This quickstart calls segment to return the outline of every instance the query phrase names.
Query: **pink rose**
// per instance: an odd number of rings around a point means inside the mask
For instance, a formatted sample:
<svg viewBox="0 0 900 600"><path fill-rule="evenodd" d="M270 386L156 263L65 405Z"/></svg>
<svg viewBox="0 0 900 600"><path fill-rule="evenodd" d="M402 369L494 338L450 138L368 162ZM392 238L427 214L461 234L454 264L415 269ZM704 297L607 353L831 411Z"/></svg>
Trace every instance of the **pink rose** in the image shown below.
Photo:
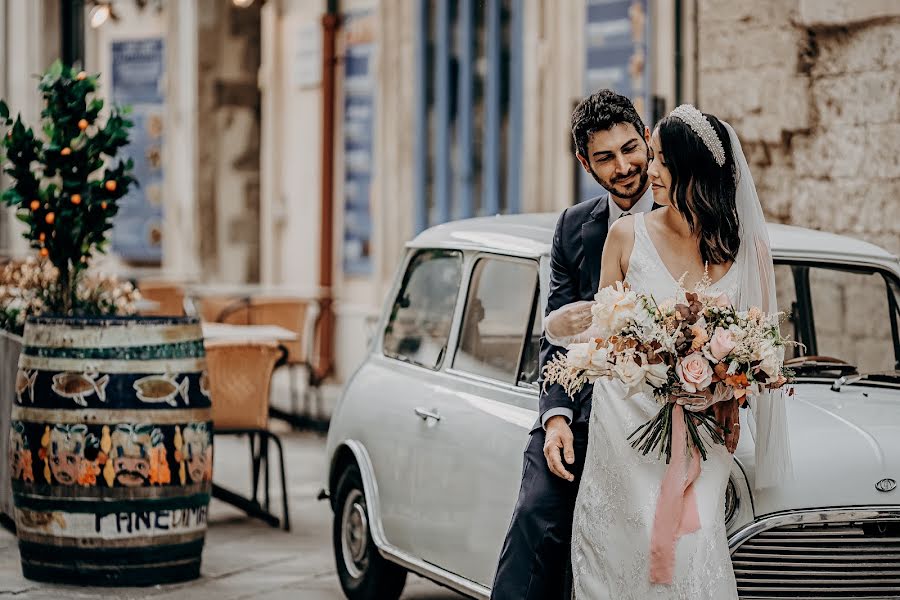
<svg viewBox="0 0 900 600"><path fill-rule="evenodd" d="M676 372L682 384L683 389L691 394L706 389L712 382L713 371L709 362L699 353L694 352L683 359L676 365Z"/></svg>
<svg viewBox="0 0 900 600"><path fill-rule="evenodd" d="M735 348L736 344L731 332L729 330L717 327L710 342L710 351L713 357L717 360L722 360Z"/></svg>

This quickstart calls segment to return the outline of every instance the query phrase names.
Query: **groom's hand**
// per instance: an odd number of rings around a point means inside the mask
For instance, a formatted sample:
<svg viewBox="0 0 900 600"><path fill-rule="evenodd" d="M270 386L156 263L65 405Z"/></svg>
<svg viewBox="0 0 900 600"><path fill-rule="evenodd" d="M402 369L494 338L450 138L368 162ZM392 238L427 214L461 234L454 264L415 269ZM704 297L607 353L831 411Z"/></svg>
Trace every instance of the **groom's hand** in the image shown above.
<svg viewBox="0 0 900 600"><path fill-rule="evenodd" d="M570 465L575 461L572 431L565 417L558 415L547 420L546 425L545 441L543 451L550 471L555 475L570 482L574 480L574 475L566 469L561 459L561 451L566 463Z"/></svg>

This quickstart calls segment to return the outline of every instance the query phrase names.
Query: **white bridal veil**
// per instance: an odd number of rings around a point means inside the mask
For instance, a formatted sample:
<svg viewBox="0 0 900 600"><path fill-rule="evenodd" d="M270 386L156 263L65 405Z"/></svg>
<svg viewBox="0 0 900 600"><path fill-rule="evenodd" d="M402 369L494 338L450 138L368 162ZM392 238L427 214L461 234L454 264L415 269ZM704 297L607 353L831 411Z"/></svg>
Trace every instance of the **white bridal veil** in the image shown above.
<svg viewBox="0 0 900 600"><path fill-rule="evenodd" d="M738 298L733 299L738 310L746 310L754 306L769 314L777 312L775 278L768 233L762 209L750 169L738 138L730 124L722 122L729 134L737 175L736 205L740 227L740 248L733 268L738 269L739 281ZM764 390L751 400L752 419L750 424L756 447L755 458L756 467L755 488L761 488L774 486L792 477L792 463L787 424L785 397L782 390L772 391Z"/></svg>

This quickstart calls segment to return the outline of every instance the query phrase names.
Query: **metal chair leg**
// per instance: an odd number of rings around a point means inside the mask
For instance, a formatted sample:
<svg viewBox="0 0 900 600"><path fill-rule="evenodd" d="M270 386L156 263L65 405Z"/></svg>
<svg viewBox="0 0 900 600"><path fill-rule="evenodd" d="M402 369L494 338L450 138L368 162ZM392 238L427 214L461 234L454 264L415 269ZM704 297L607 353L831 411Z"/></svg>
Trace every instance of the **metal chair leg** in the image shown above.
<svg viewBox="0 0 900 600"><path fill-rule="evenodd" d="M250 440L251 458L252 490L252 501L257 503L258 495L259 479L261 463L261 454L262 440L261 436L258 438L256 433L249 433Z"/></svg>
<svg viewBox="0 0 900 600"><path fill-rule="evenodd" d="M286 480L286 472L284 452L281 440L277 435L269 433L278 450L282 492L283 516L282 522L284 531L290 531L289 503Z"/></svg>
<svg viewBox="0 0 900 600"><path fill-rule="evenodd" d="M268 512L270 509L270 479L269 456L269 442L272 435L270 432L266 431L261 434L261 451L262 459L265 490L265 507Z"/></svg>
<svg viewBox="0 0 900 600"><path fill-rule="evenodd" d="M290 385L291 412L296 415L299 409L299 404L298 373L298 367L294 364L290 364L288 367L288 373Z"/></svg>

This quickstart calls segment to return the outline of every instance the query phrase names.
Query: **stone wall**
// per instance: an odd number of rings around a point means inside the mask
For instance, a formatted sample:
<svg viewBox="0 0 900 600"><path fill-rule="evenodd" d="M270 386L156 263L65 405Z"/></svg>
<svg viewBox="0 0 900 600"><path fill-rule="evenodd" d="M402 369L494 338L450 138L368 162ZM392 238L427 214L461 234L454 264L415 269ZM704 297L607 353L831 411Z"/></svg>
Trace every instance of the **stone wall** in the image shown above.
<svg viewBox="0 0 900 600"><path fill-rule="evenodd" d="M740 0L698 0L698 64L700 108L730 120L742 138L766 212L771 220L841 233L864 239L900 255L900 56L900 4L888 0L851 3L828 0L767 0L751 3Z"/></svg>
<svg viewBox="0 0 900 600"><path fill-rule="evenodd" d="M767 0L751 3L740 0L698 0L698 53L699 107L732 122L741 139L769 220L840 233L868 241L900 255L900 14L900 4L886 0L863 0L853 3L830 0ZM820 354L829 354L850 361L866 371L891 368L893 363L883 280L877 277L817 272L811 279ZM791 296L789 278L779 277L779 289ZM859 314L883 316L878 319L858 319Z"/></svg>

